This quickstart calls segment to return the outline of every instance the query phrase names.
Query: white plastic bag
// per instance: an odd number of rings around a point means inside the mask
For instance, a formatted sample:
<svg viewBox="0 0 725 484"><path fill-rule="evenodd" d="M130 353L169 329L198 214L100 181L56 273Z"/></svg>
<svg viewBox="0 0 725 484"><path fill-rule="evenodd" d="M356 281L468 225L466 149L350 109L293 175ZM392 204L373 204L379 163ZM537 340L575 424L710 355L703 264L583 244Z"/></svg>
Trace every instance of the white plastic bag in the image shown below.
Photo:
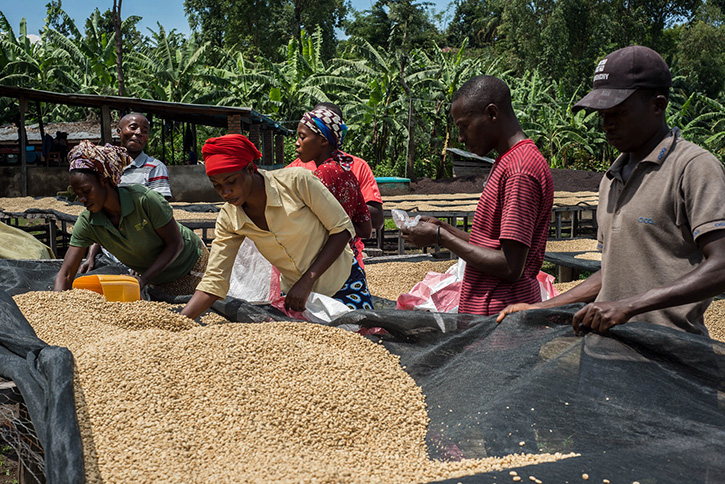
<svg viewBox="0 0 725 484"><path fill-rule="evenodd" d="M279 296L279 273L265 257L260 253L251 239L245 238L237 254L231 275L228 296L252 302L266 302L274 299Z"/></svg>
<svg viewBox="0 0 725 484"><path fill-rule="evenodd" d="M308 321L319 323L328 323L340 316L353 310L340 301L319 293L311 292L307 300L305 311L302 313Z"/></svg>
<svg viewBox="0 0 725 484"><path fill-rule="evenodd" d="M395 224L399 229L411 227L417 225L421 217L420 215L416 215L416 217L411 219L405 210L394 209L390 211Z"/></svg>
<svg viewBox="0 0 725 484"><path fill-rule="evenodd" d="M285 298L280 296L271 302L271 305L288 316L304 320L323 324L328 323L342 315L352 311L348 306L341 302L328 296L314 292L311 292L307 299L305 306L305 310L301 312L285 309ZM340 325L341 328L352 331L357 331L360 327L359 325L349 324L344 325Z"/></svg>

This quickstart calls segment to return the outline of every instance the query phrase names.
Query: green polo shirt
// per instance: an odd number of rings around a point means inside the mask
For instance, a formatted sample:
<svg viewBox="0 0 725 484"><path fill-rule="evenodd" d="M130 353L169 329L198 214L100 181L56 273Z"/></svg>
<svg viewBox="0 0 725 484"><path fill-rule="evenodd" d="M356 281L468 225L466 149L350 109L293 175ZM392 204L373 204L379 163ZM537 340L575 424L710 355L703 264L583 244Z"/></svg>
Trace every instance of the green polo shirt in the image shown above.
<svg viewBox="0 0 725 484"><path fill-rule="evenodd" d="M98 243L116 257L124 264L142 275L158 257L165 245L163 240L156 231L171 221L173 217L173 210L163 196L140 185L130 185L125 187L118 187L122 214L118 227L114 226L104 212L92 213L86 210L80 214L73 228L70 245L77 247L88 247L94 243ZM201 254L202 250L202 242L197 235L187 228L177 223L184 241L184 249L169 267L150 282L154 284L163 284L176 280L189 273Z"/></svg>

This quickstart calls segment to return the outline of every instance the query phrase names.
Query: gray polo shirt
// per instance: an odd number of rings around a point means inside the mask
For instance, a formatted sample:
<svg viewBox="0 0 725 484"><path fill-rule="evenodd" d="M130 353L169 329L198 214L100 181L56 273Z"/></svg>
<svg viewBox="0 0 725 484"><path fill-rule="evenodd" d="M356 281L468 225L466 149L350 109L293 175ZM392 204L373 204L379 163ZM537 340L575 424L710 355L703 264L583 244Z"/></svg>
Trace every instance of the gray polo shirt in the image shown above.
<svg viewBox="0 0 725 484"><path fill-rule="evenodd" d="M675 128L648 156L635 167L626 183L622 181L621 171L629 157L624 153L614 162L600 184L597 220L599 226L598 239L602 253L602 287L596 301L610 301L624 299L656 287L668 285L697 267L704 260L696 242L697 237L708 232L725 229L725 171L719 161L708 151L679 137L679 131ZM708 334L702 316L712 300L708 299L700 302L648 312L635 316L633 320L650 322L693 333Z"/></svg>

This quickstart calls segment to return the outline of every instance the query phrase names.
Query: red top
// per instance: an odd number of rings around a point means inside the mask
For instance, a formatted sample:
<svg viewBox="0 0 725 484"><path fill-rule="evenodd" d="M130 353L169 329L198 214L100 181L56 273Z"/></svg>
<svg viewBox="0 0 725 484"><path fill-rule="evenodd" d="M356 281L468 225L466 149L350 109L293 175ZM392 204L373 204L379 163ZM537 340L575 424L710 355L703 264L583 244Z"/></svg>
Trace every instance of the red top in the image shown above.
<svg viewBox="0 0 725 484"><path fill-rule="evenodd" d="M474 217L469 242L475 245L500 250L502 239L513 240L524 244L530 248L521 278L515 283L504 282L497 278L479 271L467 264L462 285L459 307L459 312L486 315L496 314L508 305L521 302L534 303L541 301L540 287L536 278L543 261L550 223L554 189L551 172L547 162L532 141L528 139L518 143L496 160L481 196Z"/></svg>
<svg viewBox="0 0 725 484"><path fill-rule="evenodd" d="M365 202L377 202L382 203L382 198L374 176L371 169L365 160L345 153L345 155L350 156L353 160L351 167L351 171L358 179ZM290 167L302 167L314 171L317 167L314 161L304 163L298 158L287 166Z"/></svg>
<svg viewBox="0 0 725 484"><path fill-rule="evenodd" d="M354 160L351 164L351 171L357 179L365 202L377 202L382 204L382 198L376 181L371 169L365 160L345 153L342 153L350 157ZM361 268L365 268L362 259L362 253L364 249L364 245L362 241L359 237L354 237L353 242L354 252ZM286 167L302 167L314 172L317 168L316 162L312 161L304 163L298 158Z"/></svg>
<svg viewBox="0 0 725 484"><path fill-rule="evenodd" d="M329 159L314 170L314 174L328 189L332 194L340 203L350 218L354 223L359 222L364 222L370 220L370 214L360 189L359 182L352 172L344 169L338 162L332 159Z"/></svg>

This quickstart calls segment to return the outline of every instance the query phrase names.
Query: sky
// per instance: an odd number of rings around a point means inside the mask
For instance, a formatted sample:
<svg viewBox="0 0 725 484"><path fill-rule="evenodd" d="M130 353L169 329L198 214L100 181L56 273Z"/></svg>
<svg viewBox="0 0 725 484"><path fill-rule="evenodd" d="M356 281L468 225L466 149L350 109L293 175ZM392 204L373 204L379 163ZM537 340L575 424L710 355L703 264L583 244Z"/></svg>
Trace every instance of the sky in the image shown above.
<svg viewBox="0 0 725 484"><path fill-rule="evenodd" d="M175 29L182 33L187 34L191 31L183 9L183 0L163 0L159 1L139 0L123 0L121 13L123 18L133 15L137 15L143 18L137 27L142 34L148 34L147 27L157 31L157 20L168 31ZM17 35L21 19L25 18L28 25L28 33L37 34L44 25L48 0L0 0L0 9L7 19ZM62 0L62 7L76 23L77 27L82 31L86 20L97 6L101 12L112 8L113 0L95 1L81 0ZM350 0L353 8L360 11L370 9L375 0ZM451 0L432 0L434 11L446 10Z"/></svg>

